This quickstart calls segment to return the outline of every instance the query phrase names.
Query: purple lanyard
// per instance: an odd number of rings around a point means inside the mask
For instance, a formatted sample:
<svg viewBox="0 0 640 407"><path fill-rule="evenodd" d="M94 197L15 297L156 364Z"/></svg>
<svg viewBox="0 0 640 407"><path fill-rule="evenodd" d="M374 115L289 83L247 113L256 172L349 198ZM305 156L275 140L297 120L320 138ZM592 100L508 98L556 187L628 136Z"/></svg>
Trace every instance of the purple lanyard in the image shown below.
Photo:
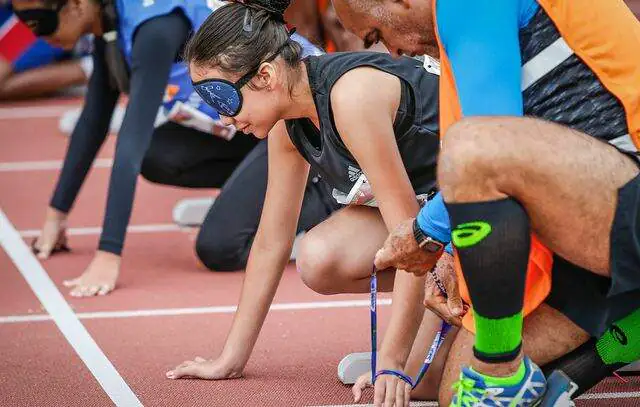
<svg viewBox="0 0 640 407"><path fill-rule="evenodd" d="M376 369L377 359L377 271L374 265L372 272L370 287L370 292L371 340L371 345L372 349L371 356L371 362L372 382L373 384L379 375L392 375L399 378L411 386L412 389L418 385L428 370L434 359L438 351L445 339L450 328L450 326L447 322L443 321L439 330L436 335L424 361L422 368L414 381L411 377L400 371L384 369L378 372ZM441 290L443 288L439 285Z"/></svg>

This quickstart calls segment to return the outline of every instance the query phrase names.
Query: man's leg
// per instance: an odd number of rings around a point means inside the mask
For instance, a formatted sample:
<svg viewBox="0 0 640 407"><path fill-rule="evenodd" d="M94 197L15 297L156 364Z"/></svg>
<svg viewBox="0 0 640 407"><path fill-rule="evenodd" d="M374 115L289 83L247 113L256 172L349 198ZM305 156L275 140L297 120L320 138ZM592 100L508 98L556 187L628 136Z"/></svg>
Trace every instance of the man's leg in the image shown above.
<svg viewBox="0 0 640 407"><path fill-rule="evenodd" d="M543 304L525 319L523 334L523 344L524 352L531 358L533 362L542 365L550 362L574 350L589 339L589 335L559 312ZM461 366L470 364L473 355L474 335L468 331L461 329L453 343L447 359L440 387L439 400L441 406L448 406L451 401L453 394L452 385L458 378Z"/></svg>
<svg viewBox="0 0 640 407"><path fill-rule="evenodd" d="M565 373L578 385L578 389L574 396L578 396L587 391L601 381L603 377L609 376L619 369L630 363L640 360L640 309L614 323L604 335L598 339L592 339L572 352L549 364L544 366L544 370L548 375L555 370L561 370Z"/></svg>
<svg viewBox="0 0 640 407"><path fill-rule="evenodd" d="M610 146L585 135L562 126L534 119L500 117L466 119L453 126L445 137L438 169L438 178L450 215L453 229L452 238L456 245L476 315L475 357L471 365L478 371L494 377L509 375L514 383L522 370L519 349L521 341L522 308L526 265L529 250L529 235L532 230L554 251L576 264L603 275L609 275L609 238L616 208L618 189L638 175L638 167L631 159Z"/></svg>

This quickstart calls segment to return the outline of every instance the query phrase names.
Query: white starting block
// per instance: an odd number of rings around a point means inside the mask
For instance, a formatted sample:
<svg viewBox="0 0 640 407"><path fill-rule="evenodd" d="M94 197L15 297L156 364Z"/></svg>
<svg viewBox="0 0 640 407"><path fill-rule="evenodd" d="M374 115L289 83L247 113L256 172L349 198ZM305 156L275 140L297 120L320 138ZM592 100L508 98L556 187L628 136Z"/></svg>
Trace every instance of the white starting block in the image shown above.
<svg viewBox="0 0 640 407"><path fill-rule="evenodd" d="M173 210L173 220L178 226L189 227L200 226L203 222L211 206L216 199L212 197L207 197L205 198L199 198L183 199L176 204Z"/></svg>
<svg viewBox="0 0 640 407"><path fill-rule="evenodd" d="M58 123L58 128L60 132L66 135L70 135L73 131L76 125L82 110L81 108L74 108L76 109L71 109L62 114ZM117 134L119 131L123 121L126 110L126 107L121 105L117 105L113 112L110 124L110 133ZM157 118L156 121L156 128L160 120L161 119Z"/></svg>
<svg viewBox="0 0 640 407"><path fill-rule="evenodd" d="M355 384L356 380L362 375L370 371L371 367L371 352L362 352L360 353L352 353L344 357L340 362L338 366L338 376L342 383L349 385Z"/></svg>
<svg viewBox="0 0 640 407"><path fill-rule="evenodd" d="M619 372L632 373L640 374L640 361L636 361L636 362L630 364L618 370Z"/></svg>

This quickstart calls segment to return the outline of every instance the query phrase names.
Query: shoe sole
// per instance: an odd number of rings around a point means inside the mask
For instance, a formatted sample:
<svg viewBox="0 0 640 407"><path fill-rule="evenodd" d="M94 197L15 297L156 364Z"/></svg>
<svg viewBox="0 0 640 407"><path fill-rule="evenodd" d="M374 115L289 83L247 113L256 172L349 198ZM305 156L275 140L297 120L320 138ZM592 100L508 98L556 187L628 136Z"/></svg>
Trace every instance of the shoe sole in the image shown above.
<svg viewBox="0 0 640 407"><path fill-rule="evenodd" d="M360 353L352 353L344 357L340 362L338 366L338 376L342 383L349 385L355 384L356 380L362 375L369 372L371 368L371 352L362 352Z"/></svg>

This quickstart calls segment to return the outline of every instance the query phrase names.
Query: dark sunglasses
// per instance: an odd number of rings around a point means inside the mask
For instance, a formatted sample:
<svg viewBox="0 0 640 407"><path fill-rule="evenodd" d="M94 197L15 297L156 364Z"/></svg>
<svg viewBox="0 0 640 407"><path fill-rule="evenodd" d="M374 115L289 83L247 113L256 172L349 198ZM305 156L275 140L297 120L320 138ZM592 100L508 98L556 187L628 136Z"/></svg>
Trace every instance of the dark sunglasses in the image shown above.
<svg viewBox="0 0 640 407"><path fill-rule="evenodd" d="M59 24L59 11L66 5L67 1L61 1L52 4L48 7L37 8L21 10L14 10L15 15L24 23L27 25L34 34L39 37L44 36L49 36L53 34L57 31Z"/></svg>

